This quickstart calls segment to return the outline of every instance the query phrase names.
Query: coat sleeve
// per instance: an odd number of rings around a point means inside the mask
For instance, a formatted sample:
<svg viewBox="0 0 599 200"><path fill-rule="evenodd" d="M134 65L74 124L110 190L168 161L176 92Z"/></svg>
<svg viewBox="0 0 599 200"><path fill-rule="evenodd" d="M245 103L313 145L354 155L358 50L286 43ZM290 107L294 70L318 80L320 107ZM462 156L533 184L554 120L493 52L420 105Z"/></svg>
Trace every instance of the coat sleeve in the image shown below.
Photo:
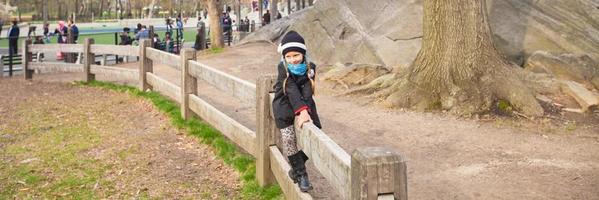
<svg viewBox="0 0 599 200"><path fill-rule="evenodd" d="M283 64L282 63L278 65L278 84L280 84L280 87L285 87L281 89L283 89L291 105L295 114L298 114L302 111L308 109L308 107L304 101L303 98L302 94L297 84L293 78L291 77L287 78L287 72ZM285 79L287 79L286 83L284 86Z"/></svg>

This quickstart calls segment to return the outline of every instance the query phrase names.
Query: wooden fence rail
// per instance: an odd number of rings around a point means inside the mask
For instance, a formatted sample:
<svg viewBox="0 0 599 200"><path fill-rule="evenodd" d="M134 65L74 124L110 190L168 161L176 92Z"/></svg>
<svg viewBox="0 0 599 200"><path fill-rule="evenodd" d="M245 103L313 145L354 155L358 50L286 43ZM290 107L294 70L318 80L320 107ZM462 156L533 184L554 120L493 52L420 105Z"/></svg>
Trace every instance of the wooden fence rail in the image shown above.
<svg viewBox="0 0 599 200"><path fill-rule="evenodd" d="M170 54L151 48L151 40L142 40L139 48L129 47L113 51L125 55L140 56L139 70L92 65L90 59L84 60L84 64L44 63L33 63L29 60L24 63L24 70L40 69L45 67L60 68L66 71L75 69L85 72L87 81L93 80L98 73L139 80L139 88L145 91L151 89L169 97L180 103L182 117L188 119L194 113L213 126L247 152L256 158L256 178L261 186L278 183L287 199L313 199L308 193L302 193L297 186L288 176L289 165L277 146L279 131L275 126L272 110L273 88L276 76L272 75L260 76L256 85L196 61L194 49L184 49L179 56ZM311 123L305 123L301 129L296 127L298 144L310 158L317 169L343 199L388 199L407 200L407 172L405 160L400 154L392 149L377 147L358 148L349 154L322 131ZM246 103L254 103L256 107L256 132L251 130L200 98L198 94L198 80L202 80L227 94ZM105 45L94 45L92 40L87 40L82 46L73 45L69 46L54 45L50 46L30 45L30 41L25 41L24 60L31 58L31 52L43 50L50 51L62 50L81 51L88 58L93 58L94 53L106 53L111 46ZM164 79L153 73L153 63L162 63L181 71L181 82L180 86ZM32 79L32 73L26 73L25 78Z"/></svg>

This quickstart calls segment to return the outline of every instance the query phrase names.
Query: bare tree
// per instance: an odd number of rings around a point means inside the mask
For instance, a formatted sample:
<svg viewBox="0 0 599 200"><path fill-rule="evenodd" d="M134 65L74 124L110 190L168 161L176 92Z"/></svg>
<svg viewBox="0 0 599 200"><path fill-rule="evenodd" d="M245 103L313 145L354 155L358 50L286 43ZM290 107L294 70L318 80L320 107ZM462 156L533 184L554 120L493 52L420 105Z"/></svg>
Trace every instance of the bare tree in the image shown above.
<svg viewBox="0 0 599 200"><path fill-rule="evenodd" d="M278 11L277 2L278 4L277 0L272 0L268 3L270 3L270 16L271 22L276 20L277 18Z"/></svg>
<svg viewBox="0 0 599 200"><path fill-rule="evenodd" d="M131 1L133 0L128 0L127 3L127 10L126 8L127 13L126 14L127 18L132 18L132 5Z"/></svg>
<svg viewBox="0 0 599 200"><path fill-rule="evenodd" d="M258 18L260 19L260 24L264 24L264 22L262 18L263 14L264 14L263 11L263 0L259 0L258 2L259 10L259 14Z"/></svg>
<svg viewBox="0 0 599 200"><path fill-rule="evenodd" d="M100 0L99 7L99 16L101 17L103 16L104 8L104 0Z"/></svg>
<svg viewBox="0 0 599 200"><path fill-rule="evenodd" d="M399 79L386 90L381 92L389 106L408 107L422 109L439 108L452 111L459 114L466 114L489 110L497 100L507 100L517 109L527 115L534 116L539 116L543 114L543 110L536 100L532 92L517 75L523 71L516 66L507 62L494 46L486 9L485 0L424 0L424 23L422 47L415 60L403 75L396 74Z"/></svg>
<svg viewBox="0 0 599 200"><path fill-rule="evenodd" d="M119 14L119 19L121 19L124 17L122 16L123 10L122 2L121 0L117 0L118 9L120 10L118 10Z"/></svg>
<svg viewBox="0 0 599 200"><path fill-rule="evenodd" d="M156 0L152 0L149 6L149 9L148 18L153 18L154 9L156 2Z"/></svg>
<svg viewBox="0 0 599 200"><path fill-rule="evenodd" d="M48 4L46 3L42 3L42 8L43 6L42 11L43 9L42 14L42 15L44 23L44 24L48 22L49 15L48 10Z"/></svg>
<svg viewBox="0 0 599 200"><path fill-rule="evenodd" d="M240 1L242 0L235 0L235 9L234 7L237 23L240 24L241 22L241 3Z"/></svg>

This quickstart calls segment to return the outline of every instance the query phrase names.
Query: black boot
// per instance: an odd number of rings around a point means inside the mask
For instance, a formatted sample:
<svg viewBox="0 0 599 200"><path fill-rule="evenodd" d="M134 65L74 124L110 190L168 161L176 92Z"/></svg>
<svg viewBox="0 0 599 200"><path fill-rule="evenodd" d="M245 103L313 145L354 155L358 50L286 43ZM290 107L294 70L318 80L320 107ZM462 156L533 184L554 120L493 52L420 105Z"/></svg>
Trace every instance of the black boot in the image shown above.
<svg viewBox="0 0 599 200"><path fill-rule="evenodd" d="M295 183L299 182L297 180L298 177L295 173L294 169L292 169L294 168L290 169L288 173L290 178L292 179L294 183Z"/></svg>
<svg viewBox="0 0 599 200"><path fill-rule="evenodd" d="M305 162L309 159L308 158L303 151L299 151L299 152L295 154L288 157L291 165L292 167L292 172L289 173L290 176L294 181L295 184L297 182L299 187L302 192L306 192L314 188L310 184L308 176L305 166Z"/></svg>

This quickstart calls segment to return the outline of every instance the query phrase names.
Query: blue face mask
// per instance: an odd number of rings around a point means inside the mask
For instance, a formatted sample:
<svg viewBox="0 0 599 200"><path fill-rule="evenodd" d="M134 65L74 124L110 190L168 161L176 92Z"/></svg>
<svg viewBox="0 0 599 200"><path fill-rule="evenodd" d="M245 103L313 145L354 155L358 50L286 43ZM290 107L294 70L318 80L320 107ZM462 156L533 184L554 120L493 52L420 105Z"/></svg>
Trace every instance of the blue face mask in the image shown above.
<svg viewBox="0 0 599 200"><path fill-rule="evenodd" d="M287 67L290 72L291 73L295 75L301 76L305 74L307 70L307 65L304 63L296 64L292 64L288 63L287 66Z"/></svg>

